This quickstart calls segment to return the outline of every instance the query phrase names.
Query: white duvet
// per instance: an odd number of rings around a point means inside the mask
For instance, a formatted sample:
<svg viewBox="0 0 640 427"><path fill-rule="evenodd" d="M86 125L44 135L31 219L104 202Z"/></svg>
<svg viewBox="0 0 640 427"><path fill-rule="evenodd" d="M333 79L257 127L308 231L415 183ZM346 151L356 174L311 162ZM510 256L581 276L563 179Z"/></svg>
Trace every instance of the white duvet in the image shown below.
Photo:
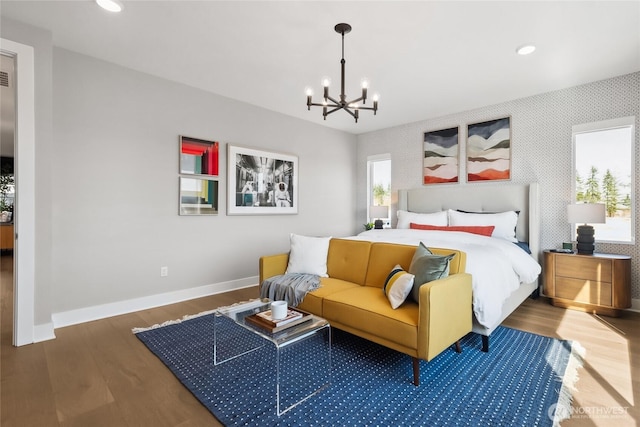
<svg viewBox="0 0 640 427"><path fill-rule="evenodd" d="M464 251L467 255L466 272L472 274L473 307L478 323L490 329L497 325L500 319L502 305L509 295L513 292L522 284L530 283L536 280L541 271L541 267L529 254L513 243L503 239L482 236L464 232L420 230L412 229L385 229L383 230L370 230L349 238L359 240L405 244L418 246L421 241L428 247L448 248Z"/></svg>

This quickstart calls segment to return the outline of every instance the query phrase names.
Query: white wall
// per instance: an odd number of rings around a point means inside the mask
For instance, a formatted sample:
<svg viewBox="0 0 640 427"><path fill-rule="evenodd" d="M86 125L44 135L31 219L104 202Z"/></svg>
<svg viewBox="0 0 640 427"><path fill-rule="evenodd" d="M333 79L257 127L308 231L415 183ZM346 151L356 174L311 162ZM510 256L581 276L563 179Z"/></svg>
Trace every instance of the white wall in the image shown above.
<svg viewBox="0 0 640 427"><path fill-rule="evenodd" d="M57 318L65 324L136 307L125 302L134 300L141 304L168 301L157 295L188 295L190 289L225 287L256 282L259 255L289 250L288 233L346 236L355 230L355 136L316 125L53 47L51 32L3 18L1 37L34 47L36 74L36 218L35 325L48 325ZM299 157L299 215L226 217L226 147L229 143L294 154ZM179 134L221 141L220 215L215 217L178 217L178 138ZM169 277L160 278L160 266L169 266Z"/></svg>
<svg viewBox="0 0 640 427"><path fill-rule="evenodd" d="M465 183L466 172L464 163L466 124L512 115L512 183L540 182L542 214L542 248L556 248L564 241L575 239L575 233L566 222L566 206L571 199L571 164L572 148L571 131L573 125L629 116L636 116L635 157L637 172L640 161L640 71L636 73L473 110L360 135L358 139L358 186L357 217L359 222L366 221L366 156L382 153L391 153L392 163L392 193L396 204L398 189L418 187L422 185L422 138L425 131L443 129L459 125L461 138L461 183L439 185L474 185ZM636 245L596 244L596 251L632 255L632 298L640 299L640 245ZM640 242L640 185L636 176L635 197L636 225L636 242ZM495 182L498 190L501 183Z"/></svg>
<svg viewBox="0 0 640 427"><path fill-rule="evenodd" d="M53 312L57 313L185 289L248 278L256 281L260 255L288 251L290 232L313 235L348 235L353 230L355 222L355 173L356 137L151 76L62 49L54 48L54 85L52 178L53 184ZM299 156L299 215L226 216L226 155L227 143L293 154ZM220 216L178 216L178 135L221 141ZM160 277L160 266L169 266L169 277Z"/></svg>

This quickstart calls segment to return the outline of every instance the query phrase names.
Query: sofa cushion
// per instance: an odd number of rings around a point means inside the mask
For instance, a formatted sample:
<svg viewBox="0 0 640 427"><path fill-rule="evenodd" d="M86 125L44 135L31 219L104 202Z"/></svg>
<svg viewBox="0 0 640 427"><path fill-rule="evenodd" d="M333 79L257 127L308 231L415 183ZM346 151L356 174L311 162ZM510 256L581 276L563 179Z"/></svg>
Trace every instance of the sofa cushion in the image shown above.
<svg viewBox="0 0 640 427"><path fill-rule="evenodd" d="M413 288L411 294L414 301L419 302L419 287L431 281L448 277L449 273L449 264L454 255L434 255L421 241L413 256L409 270L410 273L415 275Z"/></svg>
<svg viewBox="0 0 640 427"><path fill-rule="evenodd" d="M407 272L416 249L416 247L411 245L405 245L377 242L371 246L371 252L366 277L365 285L379 288L383 287L389 273L397 263Z"/></svg>
<svg viewBox="0 0 640 427"><path fill-rule="evenodd" d="M364 285L370 254L371 242L345 239L331 239L329 246L329 250L327 262L327 270L330 277L345 280L360 285ZM391 265L387 270L387 275L390 270Z"/></svg>
<svg viewBox="0 0 640 427"><path fill-rule="evenodd" d="M305 311L315 314L319 316L323 316L323 312L322 301L325 297L334 293L343 291L349 289L362 287L359 285L351 282L329 277L329 278L320 278L320 288L308 293L297 307Z"/></svg>
<svg viewBox="0 0 640 427"><path fill-rule="evenodd" d="M367 286L361 286L334 293L326 296L323 302L323 316L330 322L346 325L399 344L408 348L416 348L418 316L419 306L413 302L407 302L395 310L390 305L383 292L378 288Z"/></svg>
<svg viewBox="0 0 640 427"><path fill-rule="evenodd" d="M329 247L330 237L310 237L298 235L290 233L290 252L286 274L299 273L314 274L323 277L327 277L327 260Z"/></svg>
<svg viewBox="0 0 640 427"><path fill-rule="evenodd" d="M412 289L414 281L414 275L408 273L401 268L400 265L396 265L388 276L383 288L384 292L392 307L394 309L398 308L406 299L410 293Z"/></svg>

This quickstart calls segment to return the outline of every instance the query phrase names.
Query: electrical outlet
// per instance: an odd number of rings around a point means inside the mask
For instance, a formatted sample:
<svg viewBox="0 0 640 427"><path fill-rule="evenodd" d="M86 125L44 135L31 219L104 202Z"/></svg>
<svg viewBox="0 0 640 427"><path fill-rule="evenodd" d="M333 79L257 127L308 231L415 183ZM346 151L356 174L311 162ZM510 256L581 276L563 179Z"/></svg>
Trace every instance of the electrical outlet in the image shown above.
<svg viewBox="0 0 640 427"><path fill-rule="evenodd" d="M168 267L166 266L162 267L161 267L160 271L160 275L161 277L165 277L168 276Z"/></svg>

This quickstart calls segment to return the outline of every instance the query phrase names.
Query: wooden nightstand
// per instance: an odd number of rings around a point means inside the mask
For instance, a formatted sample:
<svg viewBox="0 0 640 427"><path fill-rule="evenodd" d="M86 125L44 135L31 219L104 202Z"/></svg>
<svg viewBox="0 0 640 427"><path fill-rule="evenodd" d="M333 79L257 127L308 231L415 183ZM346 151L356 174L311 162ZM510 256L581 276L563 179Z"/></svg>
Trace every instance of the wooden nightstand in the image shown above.
<svg viewBox="0 0 640 427"><path fill-rule="evenodd" d="M556 306L584 311L616 317L620 315L622 309L631 307L631 257L625 255L605 254L595 253L591 255L557 253L546 250L544 254L544 294L551 298L551 303Z"/></svg>

